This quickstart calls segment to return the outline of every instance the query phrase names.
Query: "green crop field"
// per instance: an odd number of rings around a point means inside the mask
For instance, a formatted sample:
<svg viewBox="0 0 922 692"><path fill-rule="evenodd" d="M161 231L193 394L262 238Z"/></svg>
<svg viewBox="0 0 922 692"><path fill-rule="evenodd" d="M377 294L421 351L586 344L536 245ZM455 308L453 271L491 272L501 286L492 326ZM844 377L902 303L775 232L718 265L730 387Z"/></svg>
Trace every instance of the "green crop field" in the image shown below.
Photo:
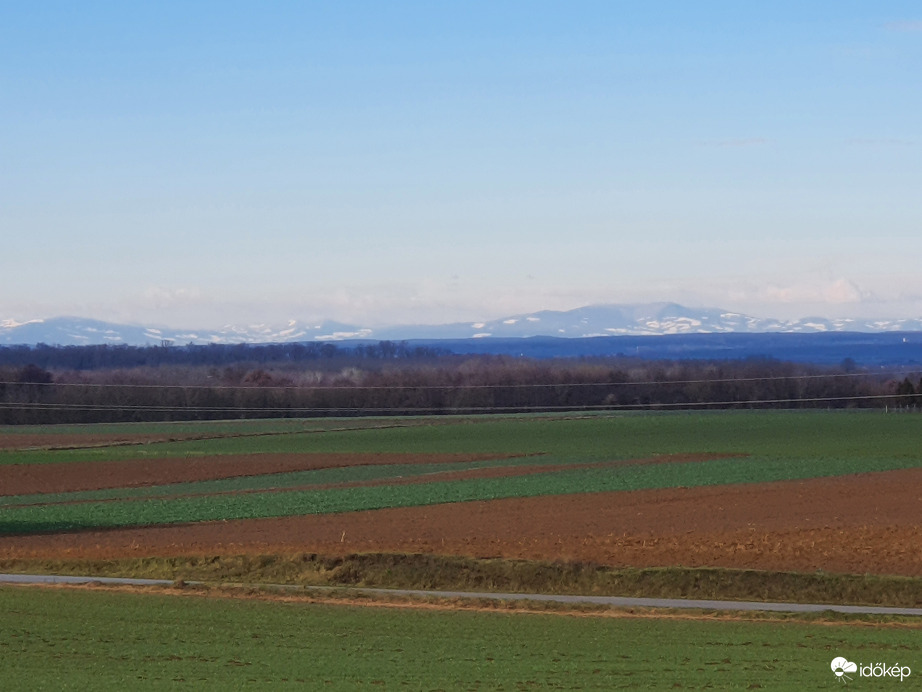
<svg viewBox="0 0 922 692"><path fill-rule="evenodd" d="M177 435L192 436L233 436L262 435L306 431L318 431L381 427L395 424L393 418L362 417L358 418L312 418L306 419L284 418L196 421L74 424L48 425L0 425L0 436L13 434L22 435L50 435L65 436L90 434L123 436L132 435L159 436L168 437ZM411 425L425 420L425 416L401 420L400 425Z"/></svg>
<svg viewBox="0 0 922 692"><path fill-rule="evenodd" d="M922 419L916 416L859 411L723 411L683 413L631 413L562 418L551 416L508 416L351 419L288 421L278 430L267 421L244 421L219 424L162 423L142 426L165 436L187 432L189 426L216 426L213 439L80 449L0 451L0 463L54 463L141 458L179 458L204 455L307 452L478 453L542 453L570 459L619 459L689 451L743 453L766 457L823 458L895 456L918 458ZM132 425L66 426L77 434L127 434L139 429ZM55 426L29 426L28 431L35 434L53 433ZM4 429L8 432L27 432L26 428ZM254 425L264 434L251 434Z"/></svg>
<svg viewBox="0 0 922 692"><path fill-rule="evenodd" d="M917 629L864 627L768 621L754 622L582 617L552 614L431 611L155 595L0 587L0 689L172 689L180 685L196 689L280 688L349 690L378 688L466 690L569 689L823 689L839 685L829 663L838 655L860 663L881 662L919 667L922 660L922 640ZM903 683L915 688L912 675Z"/></svg>

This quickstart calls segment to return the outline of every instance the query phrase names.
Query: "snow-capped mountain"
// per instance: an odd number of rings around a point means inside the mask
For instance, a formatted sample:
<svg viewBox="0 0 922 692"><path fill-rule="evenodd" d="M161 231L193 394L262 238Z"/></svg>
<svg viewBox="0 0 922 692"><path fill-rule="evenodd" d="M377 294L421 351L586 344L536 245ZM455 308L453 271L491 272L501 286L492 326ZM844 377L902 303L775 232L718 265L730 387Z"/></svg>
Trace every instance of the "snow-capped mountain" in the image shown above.
<svg viewBox="0 0 922 692"><path fill-rule="evenodd" d="M373 339L372 330L330 321L312 324L307 324L292 320L283 325L228 325L218 329L185 330L120 324L76 317L58 317L45 320L31 320L27 322L0 321L0 344L88 345L93 344L159 345L165 343L177 345L219 343L271 343L358 339Z"/></svg>
<svg viewBox="0 0 922 692"><path fill-rule="evenodd" d="M795 320L760 318L714 308L690 308L673 303L650 303L631 305L594 305L567 311L545 311L513 316L493 321L432 326L402 327L376 331L376 338L409 338L396 336L406 330L412 331L414 339L425 333L430 338L470 338L550 336L575 338L600 336L708 333L764 333L783 332L800 333L846 331L851 332L922 331L922 319L863 320L859 319L833 319L811 317Z"/></svg>
<svg viewBox="0 0 922 692"><path fill-rule="evenodd" d="M922 319L861 320L812 317L795 320L760 318L713 308L688 308L672 302L634 305L594 305L567 311L544 311L512 316L498 320L434 325L405 325L375 328L329 321L310 323L295 320L279 325L228 325L219 329L185 330L110 323L91 319L64 317L23 322L0 321L0 344L24 344L77 345L100 344L156 345L166 342L174 344L306 342L310 341L446 339L549 336L574 338L600 336L711 333L778 333L922 331Z"/></svg>

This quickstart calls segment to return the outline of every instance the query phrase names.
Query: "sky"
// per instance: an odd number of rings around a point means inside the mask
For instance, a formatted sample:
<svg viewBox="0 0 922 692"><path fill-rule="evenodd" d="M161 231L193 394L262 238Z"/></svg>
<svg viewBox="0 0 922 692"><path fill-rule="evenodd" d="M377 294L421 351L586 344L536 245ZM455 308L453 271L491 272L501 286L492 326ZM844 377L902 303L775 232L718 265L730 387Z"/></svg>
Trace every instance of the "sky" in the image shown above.
<svg viewBox="0 0 922 692"><path fill-rule="evenodd" d="M327 319L371 325L477 320L592 304L661 301L729 309L764 317L921 317L922 294L922 6L916 0L636 1L604 0L310 1L0 2L0 322L69 315L182 328Z"/></svg>

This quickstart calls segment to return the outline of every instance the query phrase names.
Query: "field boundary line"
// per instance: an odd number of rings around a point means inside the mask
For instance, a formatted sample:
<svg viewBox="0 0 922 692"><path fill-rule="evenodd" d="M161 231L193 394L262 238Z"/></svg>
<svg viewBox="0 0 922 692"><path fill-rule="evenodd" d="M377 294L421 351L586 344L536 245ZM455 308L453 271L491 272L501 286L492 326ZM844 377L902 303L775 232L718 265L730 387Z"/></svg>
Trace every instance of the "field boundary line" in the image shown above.
<svg viewBox="0 0 922 692"><path fill-rule="evenodd" d="M393 423L377 426L356 426L348 427L301 429L277 431L249 432L226 434L198 434L187 437L172 437L154 438L142 440L115 440L111 442L103 442L79 445L44 445L25 447L13 447L2 451L7 452L40 451L69 451L91 449L103 449L111 447L127 447L169 443L195 442L215 440L293 435L298 434L317 434L331 432L345 432L414 427L424 425L424 423L408 422L404 423Z"/></svg>
<svg viewBox="0 0 922 692"><path fill-rule="evenodd" d="M677 599L580 595L453 591L337 586L314 586L279 584L262 584L191 581L182 581L188 585L214 585L274 589L307 593L346 593L424 598L479 600L548 602L575 605L598 605L626 608L638 607L647 608L812 613L833 612L856 615L896 615L922 617L922 608L800 603L690 599ZM178 580L58 575L0 574L0 584L62 585L101 584L135 586L168 586L176 584Z"/></svg>

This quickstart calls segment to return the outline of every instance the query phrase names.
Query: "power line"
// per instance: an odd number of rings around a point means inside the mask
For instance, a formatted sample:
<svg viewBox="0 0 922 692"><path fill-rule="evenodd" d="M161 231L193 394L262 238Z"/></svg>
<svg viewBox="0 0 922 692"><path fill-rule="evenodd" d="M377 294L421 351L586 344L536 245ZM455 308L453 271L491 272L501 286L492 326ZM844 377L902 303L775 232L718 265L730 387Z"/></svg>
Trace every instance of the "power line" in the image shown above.
<svg viewBox="0 0 922 692"><path fill-rule="evenodd" d="M393 413L404 412L417 413L534 411L622 410L678 408L738 407L766 405L875 401L890 399L921 398L922 394L881 394L868 395L782 398L685 402L658 402L613 404L557 405L529 405L483 406L469 405L439 406L363 407L359 406L291 407L178 406L162 405L127 405L25 402L21 403L0 402L0 409L49 411L58 410L157 412L222 413L249 413L253 412L276 413Z"/></svg>
<svg viewBox="0 0 922 692"><path fill-rule="evenodd" d="M776 375L760 377L745 377L707 378L684 380L606 381L584 382L556 382L495 384L380 385L344 384L228 385L124 383L30 382L0 381L0 385L11 386L141 389L195 391L241 391L298 390L302 391L331 390L353 391L362 390L416 390L511 389L642 386L740 383L783 381L799 381L870 377L877 378L892 376L918 376L918 371L893 370L864 373L838 373L811 375Z"/></svg>

